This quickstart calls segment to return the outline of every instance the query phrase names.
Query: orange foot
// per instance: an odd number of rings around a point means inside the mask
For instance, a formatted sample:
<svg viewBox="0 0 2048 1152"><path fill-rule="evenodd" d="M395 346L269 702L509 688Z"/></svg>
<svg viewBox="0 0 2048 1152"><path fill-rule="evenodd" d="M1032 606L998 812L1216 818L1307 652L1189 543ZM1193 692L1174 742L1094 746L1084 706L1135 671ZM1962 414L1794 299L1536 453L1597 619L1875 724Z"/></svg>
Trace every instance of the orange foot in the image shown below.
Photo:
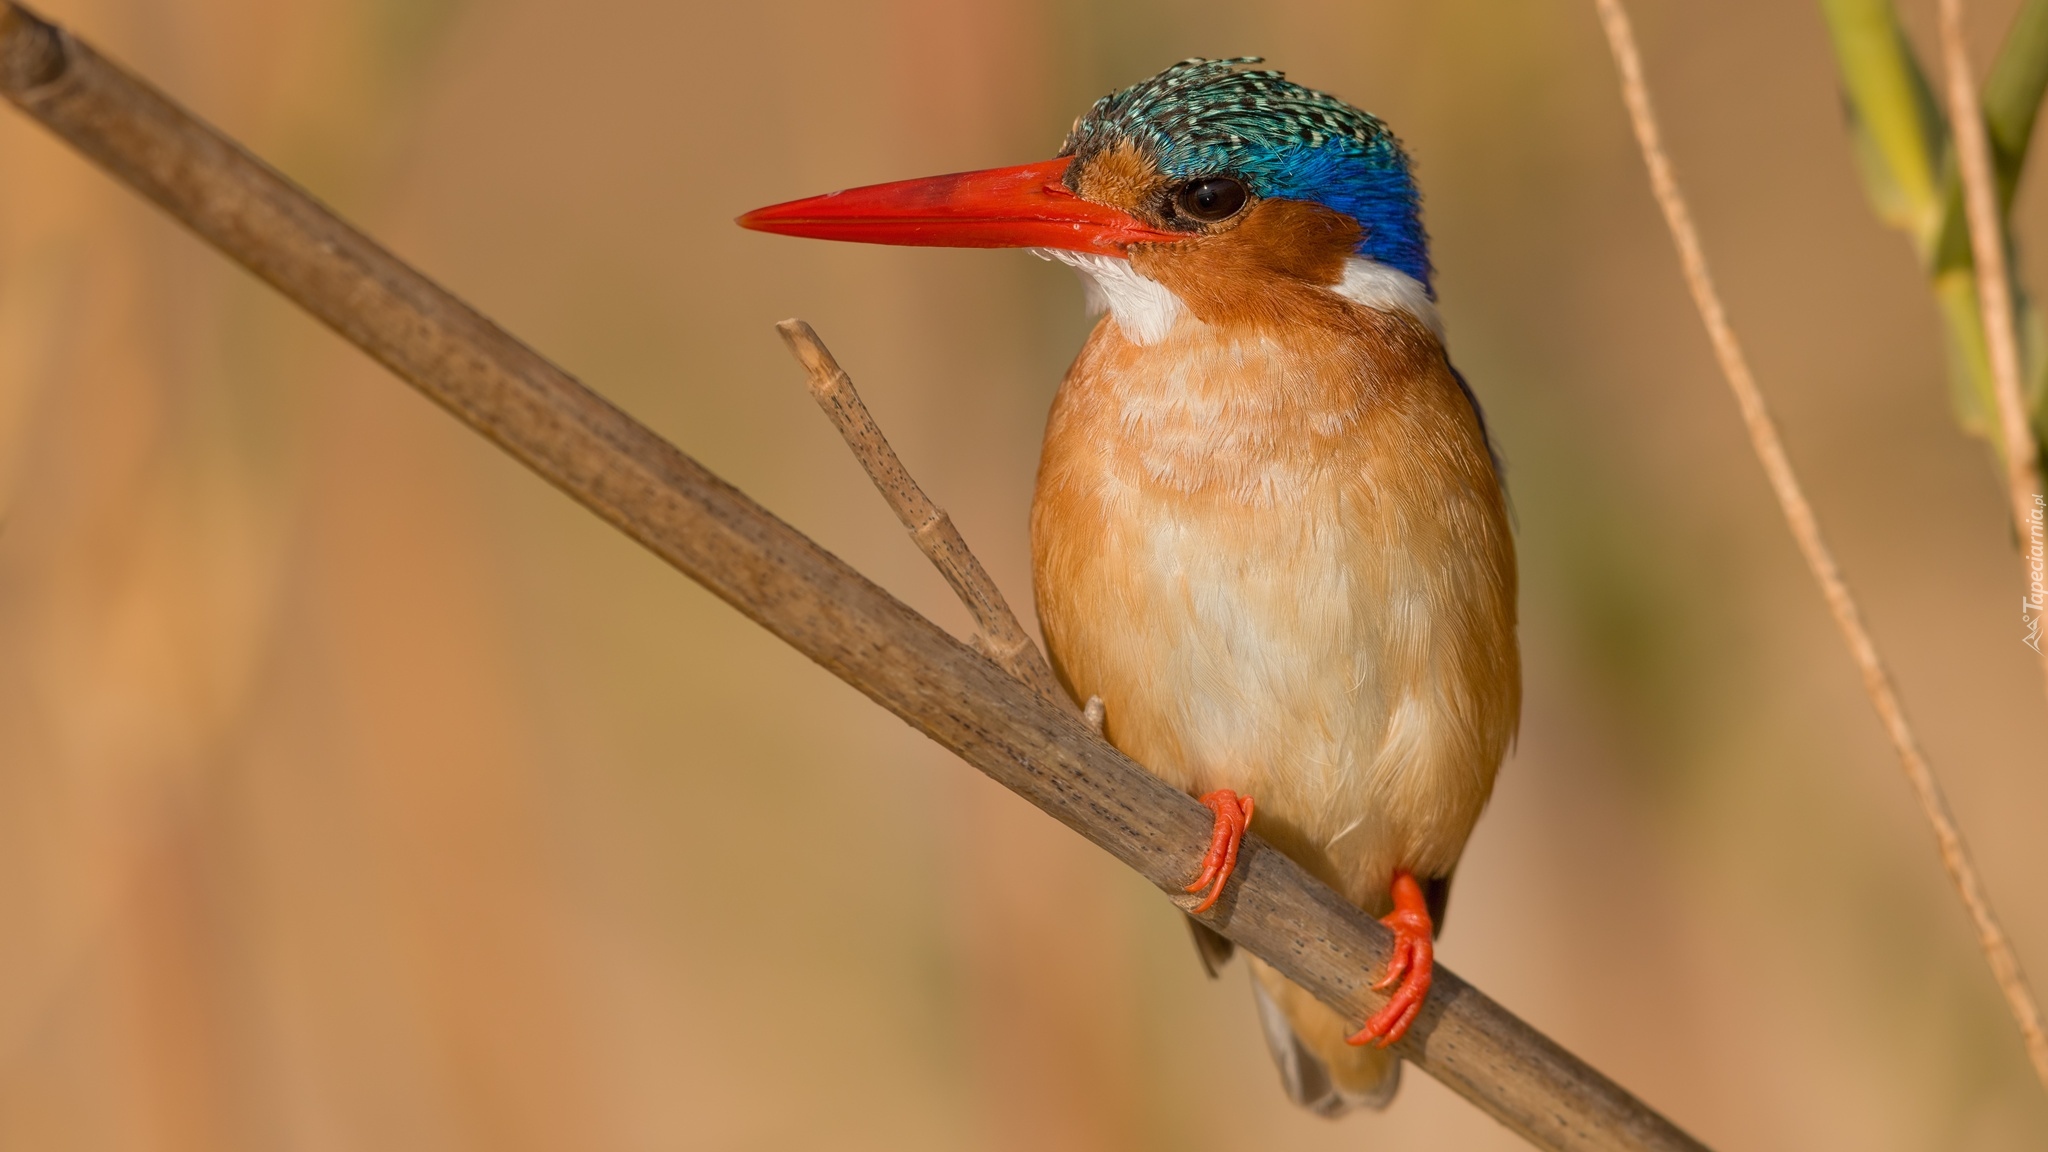
<svg viewBox="0 0 2048 1152"><path fill-rule="evenodd" d="M1201 874L1183 890L1192 893L1211 885L1206 897L1192 910L1197 914L1208 911L1217 901L1234 869L1242 840L1254 811L1253 799L1223 788L1202 796L1199 801L1216 814L1210 847L1204 859Z"/></svg>
<svg viewBox="0 0 2048 1152"><path fill-rule="evenodd" d="M1383 1049L1402 1038L1421 1010L1431 984L1433 972L1433 926L1422 889L1410 872L1396 871L1391 886L1395 909L1380 921L1395 932L1395 941L1386 976L1373 986L1376 991L1400 985L1384 1006L1366 1021L1361 1031L1347 1039L1352 1046L1374 1042Z"/></svg>

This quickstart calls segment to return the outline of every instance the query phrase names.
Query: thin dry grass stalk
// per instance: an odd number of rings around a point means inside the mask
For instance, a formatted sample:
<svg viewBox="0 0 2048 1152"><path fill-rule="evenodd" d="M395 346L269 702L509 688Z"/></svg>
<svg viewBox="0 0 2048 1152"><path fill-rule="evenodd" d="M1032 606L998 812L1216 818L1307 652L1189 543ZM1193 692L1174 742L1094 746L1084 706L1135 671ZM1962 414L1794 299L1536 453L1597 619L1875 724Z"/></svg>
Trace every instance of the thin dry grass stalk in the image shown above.
<svg viewBox="0 0 2048 1152"><path fill-rule="evenodd" d="M1950 124L1963 187L1965 210L2000 427L2001 450L2016 527L2024 540L2028 526L2037 521L2036 501L2040 492L2036 448L2028 420L2001 214L1989 140L1964 38L1961 0L1939 0L1939 24Z"/></svg>
<svg viewBox="0 0 2048 1152"><path fill-rule="evenodd" d="M2042 524L2041 489L2035 443L2027 414L2003 226L1988 136L1964 39L1962 0L1939 0L1939 22L1951 127L1963 185L1965 208L2001 428L2004 463L2016 529L2023 542ZM2039 1079L2048 1088L2048 1034L2019 962L1987 904L1970 907L1985 951L2022 1032ZM2043 648L2044 685L2048 685L2048 647ZM1970 864L1958 841L1957 852L1965 870ZM1974 873L1968 873L1969 889L1976 889Z"/></svg>
<svg viewBox="0 0 2048 1152"><path fill-rule="evenodd" d="M906 606L329 211L234 143L72 36L15 4L0 0L0 95L567 494L906 722L1105 850L1187 907L1195 899L1177 891L1198 869L1213 824L1209 811L1107 745L1070 707L1058 706ZM1429 1003L1396 1052L1538 1146L1563 1152L1702 1152L1705 1146L1454 974L1439 966ZM1256 837L1246 837L1234 884L1203 920L1348 1017L1364 1018L1385 1001L1369 987L1391 952L1388 930Z"/></svg>
<svg viewBox="0 0 2048 1152"><path fill-rule="evenodd" d="M1711 277L1695 225L1663 144L1646 86L1632 25L1620 0L1594 0L1621 79L1622 93L1656 198L1676 246L1687 285L1703 321L1721 369L1734 394L1754 448L1798 546L1861 673L1866 692L1896 750L1903 769L1935 837L1941 859L1977 931L1979 943L2022 1034L2038 1075L2048 1087L2048 1041L2043 1038L2040 1014L2017 957L1992 908L1944 794L1904 712L1890 676L1821 531Z"/></svg>

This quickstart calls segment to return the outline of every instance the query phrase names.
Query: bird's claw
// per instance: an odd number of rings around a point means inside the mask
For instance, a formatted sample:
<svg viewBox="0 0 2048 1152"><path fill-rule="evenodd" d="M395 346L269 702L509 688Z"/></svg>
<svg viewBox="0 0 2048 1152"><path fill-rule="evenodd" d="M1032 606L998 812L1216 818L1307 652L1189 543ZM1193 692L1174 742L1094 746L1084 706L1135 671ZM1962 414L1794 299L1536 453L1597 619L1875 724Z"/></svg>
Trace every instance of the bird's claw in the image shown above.
<svg viewBox="0 0 2048 1152"><path fill-rule="evenodd" d="M1254 811L1253 799L1249 796L1240 796L1229 788L1206 793L1199 801L1216 814L1210 846L1203 862L1201 874L1183 890L1192 893L1208 887L1209 891L1192 911L1197 914L1206 912L1215 905L1234 869L1242 840Z"/></svg>
<svg viewBox="0 0 2048 1152"><path fill-rule="evenodd" d="M1372 1043L1384 1049L1403 1037L1419 1014L1433 978L1433 927L1420 886L1408 872L1397 872L1392 886L1396 909L1381 920L1396 935L1386 974L1372 986L1376 991L1395 989L1386 1002L1348 1042L1353 1045Z"/></svg>

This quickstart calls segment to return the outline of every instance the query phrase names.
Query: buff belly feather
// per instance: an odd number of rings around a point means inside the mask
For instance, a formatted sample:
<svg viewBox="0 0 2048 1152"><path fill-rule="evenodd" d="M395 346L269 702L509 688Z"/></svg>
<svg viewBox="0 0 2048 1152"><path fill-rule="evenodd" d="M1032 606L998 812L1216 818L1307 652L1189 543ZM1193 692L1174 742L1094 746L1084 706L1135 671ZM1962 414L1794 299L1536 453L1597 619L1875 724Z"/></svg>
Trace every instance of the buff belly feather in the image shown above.
<svg viewBox="0 0 2048 1152"><path fill-rule="evenodd" d="M1394 871L1447 881L1489 793L1519 710L1519 665L1514 633L1515 569L1503 502L1481 427L1430 330L1403 314L1348 307L1321 340L1279 342L1257 331L1182 318L1159 339L1136 345L1105 318L1065 379L1051 414L1032 515L1035 596L1054 666L1076 699L1102 698L1108 737L1150 771L1195 795L1223 787L1257 797L1256 832L1371 914L1384 914ZM1345 1043L1352 1024L1254 958L1261 1024L1291 1096L1325 1114L1388 1103L1398 1086L1399 1061L1388 1051Z"/></svg>

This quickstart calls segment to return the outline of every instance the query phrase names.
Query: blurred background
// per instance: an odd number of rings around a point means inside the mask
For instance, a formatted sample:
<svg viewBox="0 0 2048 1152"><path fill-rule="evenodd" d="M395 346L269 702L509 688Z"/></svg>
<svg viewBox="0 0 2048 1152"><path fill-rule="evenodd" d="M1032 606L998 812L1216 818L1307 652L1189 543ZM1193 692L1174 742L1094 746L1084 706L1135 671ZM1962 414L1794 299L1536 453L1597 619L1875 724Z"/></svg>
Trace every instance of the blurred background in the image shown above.
<svg viewBox="0 0 2048 1152"><path fill-rule="evenodd" d="M1284 1102L1240 970L1207 982L1169 905L1099 852L983 779L551 490L8 109L0 118L0 1147L11 1149L1512 1149L1517 1138L1419 1073L1388 1112L1325 1122ZM1443 960L1720 1149L2016 1149L2048 1146L2048 1111L1890 752L1759 476L1654 214L1590 5L1576 0L706 3L635 0L44 0L40 6L234 135L396 250L917 607L959 631L965 619L815 410L770 324L801 314L831 342L908 461L1024 609L1027 502L1046 405L1087 324L1071 273L1023 254L836 246L742 233L729 220L748 207L853 184L1048 157L1089 101L1184 56L1256 54L1389 120L1418 159L1455 356L1488 408L1519 515L1528 693L1520 741L1462 867ZM1737 322L2037 987L2048 981L2048 707L2014 607L2023 583L1986 453L1949 420L1938 321L1906 243L1874 222L1851 164L1818 9L1781 0L1637 1L1653 88ZM2016 211L2034 287L2048 286L2048 188L2034 179ZM2015 0L1974 3L1978 61L1987 62Z"/></svg>

